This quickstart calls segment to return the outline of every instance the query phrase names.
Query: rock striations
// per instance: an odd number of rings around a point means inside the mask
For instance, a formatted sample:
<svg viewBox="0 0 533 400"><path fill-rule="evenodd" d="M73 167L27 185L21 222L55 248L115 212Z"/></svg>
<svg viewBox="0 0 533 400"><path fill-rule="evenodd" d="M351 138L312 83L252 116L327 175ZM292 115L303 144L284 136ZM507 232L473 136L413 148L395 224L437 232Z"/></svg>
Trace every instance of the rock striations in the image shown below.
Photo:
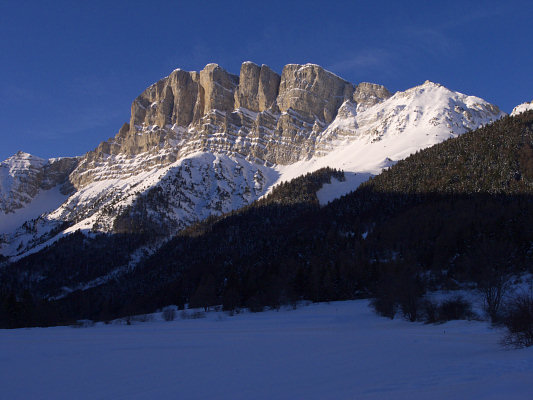
<svg viewBox="0 0 533 400"><path fill-rule="evenodd" d="M271 164L288 164L312 157L315 153L316 138L335 118L340 107L346 100L351 100L365 108L385 99L391 95L383 86L363 83L357 87L315 64L298 65L293 63L285 66L280 77L266 65L259 66L251 62L244 62L239 76L232 75L216 64L208 64L201 72L189 72L178 69L145 90L132 104L130 123L124 125L116 136L86 155L71 178L77 188L106 176L98 173L98 165L113 162L113 157L118 155L131 156L146 154L145 168L150 168L154 165L167 165L187 155L200 151L219 151L241 155L252 161Z"/></svg>
<svg viewBox="0 0 533 400"><path fill-rule="evenodd" d="M278 74L267 66L244 62L237 77L215 64L209 64L197 73L177 69L142 92L132 103L130 121L122 126L116 135L79 158L44 160L20 153L3 162L0 171L0 225L12 220L38 196L55 188L65 195L60 204L50 208L30 221L21 218L18 230L0 235L0 254L18 257L43 247L62 235L77 230L108 232L137 231L149 220L151 226L165 226L164 234L169 235L198 220L242 207L263 195L276 183L325 166L340 168L353 173L365 172L361 177L379 173L383 167L418 150L490 122L504 115L494 106L479 98L454 92L430 82L393 95L383 86L370 83L353 84L314 64L289 64ZM344 190L354 190L353 185Z"/></svg>

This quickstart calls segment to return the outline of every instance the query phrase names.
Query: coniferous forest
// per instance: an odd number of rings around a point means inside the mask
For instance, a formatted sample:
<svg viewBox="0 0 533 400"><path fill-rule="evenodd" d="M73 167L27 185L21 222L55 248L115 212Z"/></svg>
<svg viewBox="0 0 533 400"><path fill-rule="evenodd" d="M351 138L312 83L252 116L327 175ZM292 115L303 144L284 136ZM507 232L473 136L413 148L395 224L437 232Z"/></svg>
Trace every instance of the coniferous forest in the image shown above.
<svg viewBox="0 0 533 400"><path fill-rule="evenodd" d="M507 118L414 154L365 183L352 193L321 207L315 193L333 178L342 181L344 172L326 168L279 185L266 197L240 210L206 220L186 228L133 268L122 269L134 250L154 240L153 226L142 230L143 221L136 221L137 233L130 230L114 235L70 235L38 253L4 266L0 271L0 327L41 326L71 323L80 319L104 320L154 311L170 304L209 308L219 304L227 311L245 307L257 311L303 300L324 301L372 297L377 311L392 317L398 309L410 320L417 320L420 314L437 312L420 300L425 292L438 289L452 289L467 284L481 290L494 288L504 277L533 270L533 111ZM455 313L459 303L439 311L441 316Z"/></svg>

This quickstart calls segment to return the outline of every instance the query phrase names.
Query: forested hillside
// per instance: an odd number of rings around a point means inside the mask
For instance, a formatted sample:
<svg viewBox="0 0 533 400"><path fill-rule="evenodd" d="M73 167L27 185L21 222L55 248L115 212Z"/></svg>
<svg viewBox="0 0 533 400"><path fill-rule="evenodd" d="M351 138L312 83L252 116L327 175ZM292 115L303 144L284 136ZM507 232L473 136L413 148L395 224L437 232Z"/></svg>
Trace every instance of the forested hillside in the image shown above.
<svg viewBox="0 0 533 400"><path fill-rule="evenodd" d="M169 304L204 306L222 304L225 309L248 307L255 311L303 299L321 301L369 297L400 290L419 296L429 289L458 287L462 282L483 285L497 274L533 270L533 111L513 117L506 117L490 125L419 152L394 166L361 186L358 190L324 207L319 206L315 192L333 176L342 180L342 173L332 170L323 170L278 186L270 196L243 209L187 228L132 270L93 288L75 291L59 300L36 300L46 294L42 279L29 279L30 272L40 273L35 260L24 259L3 269L1 278L3 294L2 326L64 323L81 318L104 319L151 311ZM48 260L54 260L50 252L62 252L61 246L43 251ZM88 268L102 268L86 260L77 260L72 265L86 262ZM119 240L129 242L127 234Z"/></svg>

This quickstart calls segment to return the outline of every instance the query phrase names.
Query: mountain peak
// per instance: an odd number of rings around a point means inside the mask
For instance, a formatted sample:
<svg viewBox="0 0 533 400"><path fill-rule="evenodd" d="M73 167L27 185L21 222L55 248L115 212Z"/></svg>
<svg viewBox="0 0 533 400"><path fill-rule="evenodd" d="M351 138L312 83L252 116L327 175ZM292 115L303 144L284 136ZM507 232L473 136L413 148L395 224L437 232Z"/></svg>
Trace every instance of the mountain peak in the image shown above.
<svg viewBox="0 0 533 400"><path fill-rule="evenodd" d="M444 86L439 83L438 83L428 80L426 80L421 86L438 87L442 87Z"/></svg>
<svg viewBox="0 0 533 400"><path fill-rule="evenodd" d="M514 108L510 115L513 116L515 116L524 112L531 110L533 110L533 101L529 102L525 102L519 105Z"/></svg>
<svg viewBox="0 0 533 400"><path fill-rule="evenodd" d="M47 160L33 155L29 153L19 150L12 156L1 163L4 164L18 164L23 163L24 165L41 166L45 164Z"/></svg>

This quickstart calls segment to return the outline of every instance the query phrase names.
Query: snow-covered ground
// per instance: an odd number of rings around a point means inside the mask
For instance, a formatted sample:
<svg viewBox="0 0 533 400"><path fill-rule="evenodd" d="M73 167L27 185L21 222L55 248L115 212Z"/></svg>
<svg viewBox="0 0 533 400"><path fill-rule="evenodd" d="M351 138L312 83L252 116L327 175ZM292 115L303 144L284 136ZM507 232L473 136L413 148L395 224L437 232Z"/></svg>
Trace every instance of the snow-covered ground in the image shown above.
<svg viewBox="0 0 533 400"><path fill-rule="evenodd" d="M115 324L76 329L69 327L38 329L0 330L0 397L8 399L168 399L490 399L531 399L533 391L533 348L518 350L503 349L498 343L503 332L478 321L455 321L440 325L427 325L383 318L375 315L364 300L308 305L295 310L270 311L256 314L245 313L231 317L221 312L209 312L206 319L181 319L178 313L174 322L156 320L129 326Z"/></svg>

